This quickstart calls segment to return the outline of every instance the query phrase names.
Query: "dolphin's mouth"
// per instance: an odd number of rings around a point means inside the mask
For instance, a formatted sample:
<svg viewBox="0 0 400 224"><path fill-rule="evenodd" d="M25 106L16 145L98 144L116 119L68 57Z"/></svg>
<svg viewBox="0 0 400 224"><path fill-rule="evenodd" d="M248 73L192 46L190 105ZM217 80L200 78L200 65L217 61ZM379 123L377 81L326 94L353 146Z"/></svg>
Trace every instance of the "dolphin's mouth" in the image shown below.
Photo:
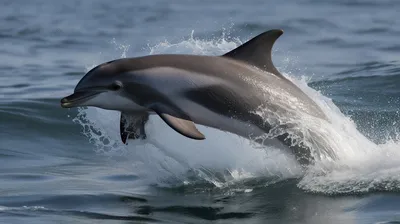
<svg viewBox="0 0 400 224"><path fill-rule="evenodd" d="M80 106L82 106L82 104L90 99L105 91L79 91L61 99L61 106L64 108L70 108Z"/></svg>

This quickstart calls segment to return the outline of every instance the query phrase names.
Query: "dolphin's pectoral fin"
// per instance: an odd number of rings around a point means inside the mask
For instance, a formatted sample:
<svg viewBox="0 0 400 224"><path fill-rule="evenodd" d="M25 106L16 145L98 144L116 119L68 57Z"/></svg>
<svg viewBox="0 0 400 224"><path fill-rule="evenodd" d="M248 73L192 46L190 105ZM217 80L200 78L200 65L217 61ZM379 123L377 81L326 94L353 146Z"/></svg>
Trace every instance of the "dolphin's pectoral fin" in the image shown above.
<svg viewBox="0 0 400 224"><path fill-rule="evenodd" d="M223 55L225 57L229 57L234 59L243 61L266 71L274 74L280 76L282 76L275 67L272 62L271 53L273 45L278 38L283 34L283 30L270 30L259 35L250 40L233 50Z"/></svg>
<svg viewBox="0 0 400 224"><path fill-rule="evenodd" d="M172 128L179 133L189 138L191 138L197 140L201 140L205 139L205 136L198 130L193 122L189 119L179 118L169 114L165 113L161 108L157 107L153 108L153 109L163 120L165 122Z"/></svg>
<svg viewBox="0 0 400 224"><path fill-rule="evenodd" d="M144 126L148 120L149 116L150 115L146 112L135 112L137 113L132 113L128 114L124 113L121 113L120 124L120 133L121 139L124 144L126 144L127 139L146 139L146 135Z"/></svg>
<svg viewBox="0 0 400 224"><path fill-rule="evenodd" d="M196 127L192 121L174 117L168 114L163 113L158 115L172 128L179 133L187 137L198 140L202 140L206 138L205 137Z"/></svg>

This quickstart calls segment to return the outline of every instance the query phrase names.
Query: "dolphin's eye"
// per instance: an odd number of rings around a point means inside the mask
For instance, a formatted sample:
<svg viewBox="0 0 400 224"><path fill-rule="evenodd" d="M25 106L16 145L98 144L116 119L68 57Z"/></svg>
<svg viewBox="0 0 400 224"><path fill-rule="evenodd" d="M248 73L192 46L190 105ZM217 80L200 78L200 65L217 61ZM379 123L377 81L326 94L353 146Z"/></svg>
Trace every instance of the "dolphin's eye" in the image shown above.
<svg viewBox="0 0 400 224"><path fill-rule="evenodd" d="M122 83L120 81L116 81L112 84L111 84L109 88L114 91L116 91L122 88Z"/></svg>

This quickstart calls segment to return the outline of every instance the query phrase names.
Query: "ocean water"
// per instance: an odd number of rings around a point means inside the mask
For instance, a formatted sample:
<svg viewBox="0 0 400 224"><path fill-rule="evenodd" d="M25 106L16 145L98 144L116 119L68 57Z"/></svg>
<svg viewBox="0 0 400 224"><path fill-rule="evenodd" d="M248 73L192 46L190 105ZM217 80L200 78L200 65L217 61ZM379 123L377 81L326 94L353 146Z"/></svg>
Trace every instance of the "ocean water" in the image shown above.
<svg viewBox="0 0 400 224"><path fill-rule="evenodd" d="M0 21L0 223L279 223L400 223L400 28L400 1L345 0L231 1L117 1L95 0L80 1L20 0L1 0ZM157 117L152 117L147 125L148 139L123 145L119 139L119 112L92 108L62 109L59 100L72 92L77 83L89 69L100 63L118 58L165 53L182 53L208 55L220 55L238 46L256 35L270 29L283 29L284 33L273 47L273 60L277 68L312 98L333 122L325 125L312 121L299 126L317 130L338 156L337 161L323 156L305 171L291 156L276 149L260 147L245 139L203 126L198 127L208 138L204 141L194 141L183 137L172 130Z"/></svg>

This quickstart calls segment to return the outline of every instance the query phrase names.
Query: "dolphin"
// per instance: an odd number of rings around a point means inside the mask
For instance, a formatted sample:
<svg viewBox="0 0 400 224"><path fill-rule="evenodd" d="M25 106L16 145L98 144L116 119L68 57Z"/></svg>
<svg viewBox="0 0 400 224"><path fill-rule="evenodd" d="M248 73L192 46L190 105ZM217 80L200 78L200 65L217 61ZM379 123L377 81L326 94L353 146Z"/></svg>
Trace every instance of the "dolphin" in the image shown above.
<svg viewBox="0 0 400 224"><path fill-rule="evenodd" d="M66 108L85 106L92 106L109 110L121 111L120 132L122 142L126 143L127 139L146 139L145 125L151 115L157 115L174 130L182 135L195 140L202 140L207 137L196 128L196 124L210 127L235 134L249 139L253 139L271 131L273 127L260 115L254 112L263 106L283 116L289 116L288 112L280 105L286 98L279 97L276 93L284 95L295 101L298 106L294 109L319 119L329 120L324 113L313 100L287 78L278 71L272 62L271 55L272 48L276 40L283 34L283 30L276 29L264 32L231 51L219 56L190 55L182 54L169 54L151 55L132 58L124 58L111 61L98 65L85 74L76 86L73 94L61 99L61 107ZM292 140L288 133L282 133L264 144L289 146L296 155L305 155L310 150L305 146L300 144L294 145Z"/></svg>

